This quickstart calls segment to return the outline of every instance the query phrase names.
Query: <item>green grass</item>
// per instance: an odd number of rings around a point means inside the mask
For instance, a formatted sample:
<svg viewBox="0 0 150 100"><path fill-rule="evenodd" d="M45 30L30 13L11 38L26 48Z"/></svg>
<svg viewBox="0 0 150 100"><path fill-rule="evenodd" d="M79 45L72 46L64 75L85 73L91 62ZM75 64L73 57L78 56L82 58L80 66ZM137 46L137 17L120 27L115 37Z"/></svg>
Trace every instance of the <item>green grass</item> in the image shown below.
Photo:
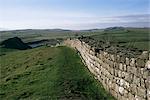
<svg viewBox="0 0 150 100"><path fill-rule="evenodd" d="M80 58L76 52L76 51L67 47L53 47L55 48L47 47L39 47L41 48L30 49L32 50L16 51L10 52L0 57L1 70L0 77L1 81L0 82L0 96L1 100L15 100L19 99L36 100L50 100L68 100L72 99L79 100L114 100L114 98L107 93L99 82L94 79L92 75L84 65L81 61Z"/></svg>
<svg viewBox="0 0 150 100"><path fill-rule="evenodd" d="M107 41L111 42L112 44L115 43L115 44L124 45L125 47L136 48L140 50L150 50L150 37L149 39L150 35L150 29L138 28L127 28L126 30L120 31L109 31L105 32L105 31L99 34L91 36L93 38L98 41L100 40Z"/></svg>

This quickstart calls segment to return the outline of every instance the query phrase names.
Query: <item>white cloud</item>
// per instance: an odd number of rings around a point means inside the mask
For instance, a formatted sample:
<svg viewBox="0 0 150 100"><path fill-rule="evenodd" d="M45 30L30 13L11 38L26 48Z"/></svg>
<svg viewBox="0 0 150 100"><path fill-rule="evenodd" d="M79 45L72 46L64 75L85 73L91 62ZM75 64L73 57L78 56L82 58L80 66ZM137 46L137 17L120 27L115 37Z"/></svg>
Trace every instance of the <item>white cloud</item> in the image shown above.
<svg viewBox="0 0 150 100"><path fill-rule="evenodd" d="M13 29L30 28L68 28L72 29L95 28L102 28L104 24L104 26L109 26L115 24L116 26L121 24L126 23L126 27L128 22L130 26L131 24L132 23L137 23L142 26L145 24L140 24L141 21L141 23L148 22L149 20L150 15L148 14L142 14L123 16L109 16L103 17L95 15L89 13L81 12L72 12L61 10L63 11L57 10L47 10L43 11L43 10L22 9L18 10L20 9L11 8L13 9L8 9L2 10L0 11L2 16L0 16L0 27L3 28ZM136 24L132 24L133 26ZM147 25L146 23L145 25Z"/></svg>

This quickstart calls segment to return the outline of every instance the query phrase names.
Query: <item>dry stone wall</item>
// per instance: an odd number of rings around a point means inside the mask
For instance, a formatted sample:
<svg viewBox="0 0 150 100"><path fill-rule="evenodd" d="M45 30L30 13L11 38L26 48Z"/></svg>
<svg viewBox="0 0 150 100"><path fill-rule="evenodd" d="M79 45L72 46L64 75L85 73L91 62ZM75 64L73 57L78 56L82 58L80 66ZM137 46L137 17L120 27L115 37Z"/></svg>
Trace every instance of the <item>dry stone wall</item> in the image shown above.
<svg viewBox="0 0 150 100"><path fill-rule="evenodd" d="M78 50L79 51L81 56L84 61L84 62L88 68L103 85L106 90L108 91L115 97L119 100L150 100L150 54L146 51L137 58L129 58L118 55L110 54L107 52L103 51L95 52L95 49L84 42L77 39L72 39L74 40L67 39L69 40L64 41L64 44L68 46L72 47Z"/></svg>

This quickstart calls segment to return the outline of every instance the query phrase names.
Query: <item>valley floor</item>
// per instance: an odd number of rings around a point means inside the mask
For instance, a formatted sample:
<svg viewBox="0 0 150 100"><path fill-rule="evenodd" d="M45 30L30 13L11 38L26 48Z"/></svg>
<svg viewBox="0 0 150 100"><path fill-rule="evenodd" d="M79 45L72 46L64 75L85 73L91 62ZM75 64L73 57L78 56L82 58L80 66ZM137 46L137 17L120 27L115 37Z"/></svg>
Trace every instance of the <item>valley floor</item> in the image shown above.
<svg viewBox="0 0 150 100"><path fill-rule="evenodd" d="M110 94L106 92L99 82L95 80L91 74L82 62L76 51L67 47L40 47L34 49L19 51L8 52L5 54L0 56L1 71L0 76L1 81L0 82L0 96L1 100L16 100L20 99L31 100L86 100L114 100L114 99Z"/></svg>

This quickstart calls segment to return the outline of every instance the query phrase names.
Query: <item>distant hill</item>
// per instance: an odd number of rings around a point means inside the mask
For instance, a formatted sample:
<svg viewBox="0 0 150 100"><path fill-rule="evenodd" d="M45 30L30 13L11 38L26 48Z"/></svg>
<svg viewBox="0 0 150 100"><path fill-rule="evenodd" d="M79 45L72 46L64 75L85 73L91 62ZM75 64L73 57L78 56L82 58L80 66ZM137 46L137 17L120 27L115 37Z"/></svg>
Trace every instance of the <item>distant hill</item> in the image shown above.
<svg viewBox="0 0 150 100"><path fill-rule="evenodd" d="M24 43L21 39L17 37L12 37L14 38L10 38L1 42L2 47L6 48L17 49L21 50L30 49L31 47Z"/></svg>
<svg viewBox="0 0 150 100"><path fill-rule="evenodd" d="M125 31L127 29L123 27L110 27L108 28L107 28L103 31Z"/></svg>

